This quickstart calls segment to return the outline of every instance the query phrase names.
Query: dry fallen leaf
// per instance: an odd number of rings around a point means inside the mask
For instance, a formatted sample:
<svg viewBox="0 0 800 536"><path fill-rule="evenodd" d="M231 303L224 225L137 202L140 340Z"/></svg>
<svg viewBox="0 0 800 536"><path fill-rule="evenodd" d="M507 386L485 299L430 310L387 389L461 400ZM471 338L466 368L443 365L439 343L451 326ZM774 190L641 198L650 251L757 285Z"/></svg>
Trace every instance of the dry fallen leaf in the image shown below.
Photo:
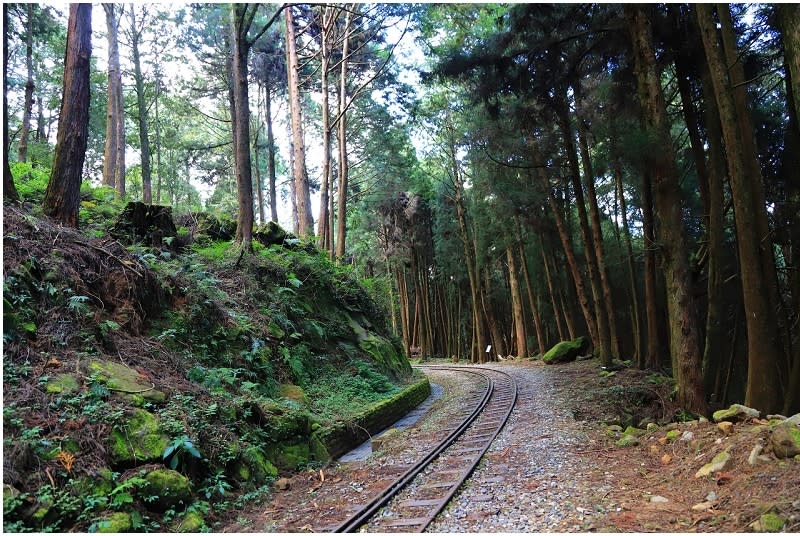
<svg viewBox="0 0 800 536"><path fill-rule="evenodd" d="M323 482L325 481L325 477L324 473L322 469L319 470L320 481Z"/></svg>
<svg viewBox="0 0 800 536"><path fill-rule="evenodd" d="M667 437L662 437L658 439L658 443L662 445L666 445L668 441Z"/></svg>
<svg viewBox="0 0 800 536"><path fill-rule="evenodd" d="M666 465L669 464L672 459L672 456L669 454L664 454L661 459L661 461L662 465Z"/></svg>

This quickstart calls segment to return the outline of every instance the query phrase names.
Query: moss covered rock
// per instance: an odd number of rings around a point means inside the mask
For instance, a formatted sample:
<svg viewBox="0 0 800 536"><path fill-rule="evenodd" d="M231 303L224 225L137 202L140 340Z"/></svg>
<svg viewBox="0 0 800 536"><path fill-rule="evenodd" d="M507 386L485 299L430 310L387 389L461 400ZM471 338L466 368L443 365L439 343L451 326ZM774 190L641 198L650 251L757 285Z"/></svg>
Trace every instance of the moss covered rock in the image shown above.
<svg viewBox="0 0 800 536"><path fill-rule="evenodd" d="M237 467L237 477L243 481L249 481L252 479L258 482L262 482L268 478L273 478L277 476L278 470L268 458L262 450L254 446L245 449L242 453L241 460Z"/></svg>
<svg viewBox="0 0 800 536"><path fill-rule="evenodd" d="M728 408L716 411L713 414L713 418L714 422L729 421L733 423L744 421L744 420L758 418L760 414L759 411L740 404L733 404Z"/></svg>
<svg viewBox="0 0 800 536"><path fill-rule="evenodd" d="M751 523L750 527L756 532L781 532L786 522L781 516L773 512L769 512L761 515L755 522Z"/></svg>
<svg viewBox="0 0 800 536"><path fill-rule="evenodd" d="M122 512L114 512L113 514L96 519L94 523L97 533L117 533L130 532L133 527L132 518L131 514Z"/></svg>
<svg viewBox="0 0 800 536"><path fill-rule="evenodd" d="M199 533L205 525L205 520L199 512L193 511L192 512L188 512L173 525L172 532L185 533Z"/></svg>
<svg viewBox="0 0 800 536"><path fill-rule="evenodd" d="M545 363L550 364L563 363L573 361L580 355L586 352L589 347L589 340L585 337L580 337L571 341L563 341L558 343L545 353L541 360Z"/></svg>
<svg viewBox="0 0 800 536"><path fill-rule="evenodd" d="M620 447L626 447L635 446L640 445L639 440L636 436L632 435L624 434L615 444Z"/></svg>
<svg viewBox="0 0 800 536"><path fill-rule="evenodd" d="M101 381L105 383L110 390L123 397L133 401L138 399L156 403L160 403L166 401L166 394L162 391L155 389L154 384L142 376L139 372L120 363L103 360L93 360L88 365L88 373L95 376Z"/></svg>
<svg viewBox="0 0 800 536"><path fill-rule="evenodd" d="M188 505L192 498L192 489L190 480L185 476L178 472L171 469L161 468L149 472L144 477L148 484L142 491L148 496L154 496L158 498L151 504L154 509L162 511L181 505Z"/></svg>
<svg viewBox="0 0 800 536"><path fill-rule="evenodd" d="M72 480L71 486L75 493L80 496L108 496L113 489L113 474L111 470L107 468L101 468L97 473L91 476L76 478Z"/></svg>
<svg viewBox="0 0 800 536"><path fill-rule="evenodd" d="M307 404L308 400L305 392L301 386L290 384L282 384L279 390L280 396L288 400L291 400L303 406Z"/></svg>
<svg viewBox="0 0 800 536"><path fill-rule="evenodd" d="M713 473L724 469L730 459L730 453L726 450L714 456L711 462L707 463L696 472L695 478L698 478L709 475Z"/></svg>
<svg viewBox="0 0 800 536"><path fill-rule="evenodd" d="M800 427L788 422L785 422L776 426L772 431L770 438L773 451L778 458L791 458L800 454Z"/></svg>
<svg viewBox="0 0 800 536"><path fill-rule="evenodd" d="M267 450L267 455L279 469L293 471L299 467L307 464L311 454L308 443L296 443L294 444L284 444L275 446Z"/></svg>
<svg viewBox="0 0 800 536"><path fill-rule="evenodd" d="M370 355L382 371L392 374L394 376L406 376L410 375L412 371L410 363L403 353L402 349L396 344L383 337L365 329L361 324L349 314L345 313L349 325L355 334L358 345L361 350Z"/></svg>
<svg viewBox="0 0 800 536"><path fill-rule="evenodd" d="M59 374L50 379L45 386L46 392L52 394L71 394L77 392L80 388L80 384L76 375L69 373Z"/></svg>
<svg viewBox="0 0 800 536"><path fill-rule="evenodd" d="M159 421L153 414L142 409L134 409L132 413L124 422L113 429L110 438L110 445L109 452L114 463L126 465L160 461L169 441L167 437L161 433Z"/></svg>

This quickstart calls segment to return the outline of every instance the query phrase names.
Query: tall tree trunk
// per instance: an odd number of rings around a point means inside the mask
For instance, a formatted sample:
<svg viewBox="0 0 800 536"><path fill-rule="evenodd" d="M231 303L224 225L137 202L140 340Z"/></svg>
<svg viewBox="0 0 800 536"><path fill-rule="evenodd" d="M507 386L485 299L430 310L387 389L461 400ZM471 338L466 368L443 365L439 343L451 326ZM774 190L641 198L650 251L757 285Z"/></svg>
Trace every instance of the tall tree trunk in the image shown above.
<svg viewBox="0 0 800 536"><path fill-rule="evenodd" d="M542 323L541 315L534 296L533 287L528 268L528 263L524 245L520 240L519 247L519 252L522 271L522 276L526 284L527 294L529 305L534 322L534 327L538 344L539 354L542 355L546 352L546 339Z"/></svg>
<svg viewBox="0 0 800 536"><path fill-rule="evenodd" d="M156 158L156 204L161 204L162 172L161 149L161 130L159 114L159 101L161 89L161 79L160 70L156 69L155 83L154 108L154 115L156 134L155 144Z"/></svg>
<svg viewBox="0 0 800 536"><path fill-rule="evenodd" d="M706 174L708 185L707 249L708 247L706 337L703 358L703 369L707 393L719 403L723 403L721 377L720 370L724 369L723 352L728 335L725 325L725 294L723 290L722 258L724 250L724 184L726 168L719 114L708 70L705 67L702 81L705 98L705 127L709 154Z"/></svg>
<svg viewBox="0 0 800 536"><path fill-rule="evenodd" d="M797 173L800 157L800 80L800 4L776 4L777 24L780 30L784 49L784 60L786 75L787 108L789 112L789 124L787 129L783 165L784 171L783 175L787 183L788 194L787 213L791 217L788 225L790 236L790 256L792 269L789 278L795 316L800 315L800 223L797 218L800 211L800 178ZM789 415L800 412L800 341L796 336L792 346L792 355L793 359L787 384L783 413Z"/></svg>
<svg viewBox="0 0 800 536"><path fill-rule="evenodd" d="M117 16L115 4L103 3L103 7L106 16L108 47L108 75L107 108L106 139L104 149L103 183L108 186L118 188L117 181L120 174L118 170L120 163L120 145L122 145L123 163L124 167L124 122L123 126L123 140L119 139L120 132L119 122L124 120L124 109L119 108L121 100L118 93L122 91L118 41L119 20ZM122 187L124 193L124 177Z"/></svg>
<svg viewBox="0 0 800 536"><path fill-rule="evenodd" d="M152 204L151 154L147 123L147 108L145 99L144 76L141 67L141 59L139 47L142 33L142 29L137 27L136 10L132 5L130 11L132 61L134 65L134 78L137 97L138 123L141 154L141 166L143 193L143 200L145 204Z"/></svg>
<svg viewBox="0 0 800 536"><path fill-rule="evenodd" d="M64 79L58 132L52 169L43 204L45 214L69 226L78 227L78 215L80 200L80 188L87 144L90 95L91 23L91 4L78 4L74 3L70 5L64 66Z"/></svg>
<svg viewBox="0 0 800 536"><path fill-rule="evenodd" d="M508 272L512 303L512 313L515 331L516 347L516 356L520 358L528 357L527 336L525 325L523 303L519 287L519 276L513 248L510 244L506 249L506 254L508 265ZM525 262L523 258L521 261L524 267Z"/></svg>
<svg viewBox="0 0 800 536"><path fill-rule="evenodd" d="M27 78L25 86L23 112L23 119L20 134L20 139L18 147L18 160L21 162L27 162L27 152L30 133L30 128L33 99L35 87L33 76L33 44L34 22L34 3L27 4L26 61L26 66ZM3 31L9 31L6 26Z"/></svg>
<svg viewBox="0 0 800 536"><path fill-rule="evenodd" d="M602 295L602 305L607 321L611 356L620 357L621 353L619 336L617 330L616 318L610 281L605 261L605 249L603 240L600 213L597 200L597 196L594 182L595 178L589 150L586 128L581 118L577 117L577 128L581 160L583 165L585 182L591 220L592 241L594 246L594 254ZM576 107L580 97L580 83L574 84L576 95ZM612 364L610 356L604 363L608 365Z"/></svg>
<svg viewBox="0 0 800 536"><path fill-rule="evenodd" d="M465 262L467 269L470 286L470 293L472 308L472 315L474 335L474 343L471 353L471 362L482 362L485 343L485 339L482 316L480 312L481 302L480 282L476 273L476 258L469 235L465 211L463 204L463 193L459 177L454 182L456 189L455 198L454 198L461 239L464 251ZM452 166L458 166L453 157ZM457 173L457 169L453 170Z"/></svg>
<svg viewBox="0 0 800 536"><path fill-rule="evenodd" d="M624 192L622 170L620 162L618 158L614 156L613 167L615 181L620 207L621 218L627 258L628 275L632 306L631 309L634 343L634 361L638 364L639 368L645 368L645 362L642 350L641 325L641 317L639 307L638 287L636 277L636 271L634 263L634 256L631 239L630 229L627 216L627 207Z"/></svg>
<svg viewBox="0 0 800 536"><path fill-rule="evenodd" d="M658 313L659 307L659 299L657 283L656 260L656 252L657 244L655 234L655 221L653 205L652 180L648 171L642 176L642 204L643 226L644 260L644 289L647 345L644 363L646 369L659 370L664 366L665 360L661 342Z"/></svg>
<svg viewBox="0 0 800 536"><path fill-rule="evenodd" d="M542 167L536 169L540 182L546 190L549 204L551 208L563 249L573 281L582 313L593 344L596 348L598 344L598 328L591 310L591 306L572 246L571 239L559 206L552 191L549 179ZM543 161L537 148L533 145L532 150L535 161Z"/></svg>
<svg viewBox="0 0 800 536"><path fill-rule="evenodd" d="M265 84L265 114L267 129L268 164L269 182L270 221L278 222L277 205L276 171L275 144L273 130L271 104L271 90L269 84Z"/></svg>
<svg viewBox="0 0 800 536"><path fill-rule="evenodd" d="M335 26L337 8L329 6L321 6L317 8L321 21L320 50L320 70L322 125L322 168L318 226L317 236L320 249L330 251L331 247L328 227L329 219L328 215L331 177L331 137L329 87L329 77L331 54L331 43Z"/></svg>
<svg viewBox="0 0 800 536"><path fill-rule="evenodd" d="M737 238L747 331L748 349L748 375L745 404L770 413L781 411L783 406L783 395L779 368L784 359L779 337L775 309L776 303L770 303L771 291L764 292L772 283L767 264L774 261L771 253L759 251L764 240L771 246L771 241L762 231L765 225L758 220L766 220L765 205L759 201L764 197L755 191L762 189L760 167L752 164L754 146L751 142L752 132L746 133L750 122L744 116L747 112L736 100L732 77L733 67L726 59L718 38L711 5L697 4L696 10L720 117L737 229ZM718 11L721 16L728 10L728 6L719 6Z"/></svg>
<svg viewBox="0 0 800 536"><path fill-rule="evenodd" d="M546 251L542 235L540 233L540 248L549 292L551 299L551 304L556 323L559 339L559 341L566 341L565 332L562 326L561 317L559 311L560 309L566 318L566 313L557 303L557 293L556 293L550 269L550 263L545 252ZM570 336L570 339L573 339L571 333L567 332Z"/></svg>
<svg viewBox="0 0 800 536"><path fill-rule="evenodd" d="M344 258L346 250L346 231L347 199L349 176L349 170L347 144L347 98L348 94L347 80L351 25L353 16L352 12L348 11L345 17L344 32L339 80L339 117L337 126L338 146L339 151L338 172L337 211L335 249L335 256L340 259Z"/></svg>
<svg viewBox="0 0 800 536"><path fill-rule="evenodd" d="M10 167L8 158L9 152L9 142L8 133L9 129L8 116L8 100L7 96L8 92L7 76L8 68L8 31L3 31L3 138L4 136L3 145L4 149L3 158L3 200L15 202L19 200L19 195L16 189ZM9 18L8 16L9 4L4 3L2 7L3 11L3 29L9 28Z"/></svg>
<svg viewBox="0 0 800 536"><path fill-rule="evenodd" d="M243 251L252 251L253 209L252 174L250 148L250 119L248 85L248 66L249 44L247 40L248 28L243 26L248 4L230 4L230 23L232 54L232 83L234 99L234 114L233 118L234 144L238 208L237 226L235 238Z"/></svg>
<svg viewBox="0 0 800 536"><path fill-rule="evenodd" d="M589 224L580 176L579 166L573 133L569 118L565 86L561 100L557 107L560 126L563 135L567 158L570 169L569 173L575 197L575 205L577 209L579 218L579 225L592 295L592 303L594 311L595 339L596 348L599 352L601 363L605 366L610 366L613 358L608 320L603 300L594 247Z"/></svg>
<svg viewBox="0 0 800 536"><path fill-rule="evenodd" d="M260 136L261 128L260 123L255 132L253 143L254 166L256 177L256 192L255 201L257 201L258 207L258 223L262 224L265 223L265 213L263 189L262 178L260 167L259 154L260 153L258 141Z"/></svg>
<svg viewBox="0 0 800 536"><path fill-rule="evenodd" d="M291 5L285 9L288 89L289 93L292 131L292 139L294 156L293 171L297 209L297 230L300 237L307 238L313 235L313 219L309 183L306 166L305 151L301 111L299 77L299 66L296 48L296 41L294 20Z"/></svg>
<svg viewBox="0 0 800 536"><path fill-rule="evenodd" d="M506 342L503 336L491 298L492 285L488 266L484 266L482 270L478 267L476 267L483 279L483 284L480 288L480 300L482 315L485 319L491 335L491 340L486 343L492 346L490 353L484 352L485 348L481 349L482 357L489 361L494 360L492 356L505 355L511 350L506 347ZM473 233L473 241L475 241L475 233ZM477 251L477 247L473 246L474 250Z"/></svg>
<svg viewBox="0 0 800 536"><path fill-rule="evenodd" d="M659 228L660 248L667 287L667 298L670 332L670 348L678 386L678 401L683 407L703 415L707 409L702 380L699 332L691 287L691 276L688 259L688 244L682 218L682 203L674 152L669 135L666 106L655 63L655 55L650 21L644 7L627 4L624 9L632 41L636 75L645 126L660 145L649 160L648 167L653 171L655 203L661 224Z"/></svg>

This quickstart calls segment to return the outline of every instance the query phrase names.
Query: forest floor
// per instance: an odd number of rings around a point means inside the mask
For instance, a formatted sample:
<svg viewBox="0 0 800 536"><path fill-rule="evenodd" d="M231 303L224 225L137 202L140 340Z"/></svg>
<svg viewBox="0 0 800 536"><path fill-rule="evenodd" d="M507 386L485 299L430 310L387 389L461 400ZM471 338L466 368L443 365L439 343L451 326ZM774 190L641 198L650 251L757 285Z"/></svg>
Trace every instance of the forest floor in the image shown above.
<svg viewBox="0 0 800 536"><path fill-rule="evenodd" d="M800 531L800 461L776 459L769 447L769 428L766 420L752 419L723 429L708 421L671 422L677 413L669 401L670 384L636 369L624 369L610 376L600 373L596 359L549 367L537 361L507 362L491 365L515 376L519 386L519 399L513 415L475 472L428 531L437 532L757 532L768 528L761 524L780 523L771 530ZM353 508L387 483L380 480L400 473L400 467L423 454L430 435L455 407L465 390L459 379L442 372L429 371L432 381L444 386L444 394L415 426L387 437L367 460L305 471L282 481L268 500L231 513L229 522L214 530L244 532L325 532L344 520ZM634 446L618 447L619 434L608 422L655 422ZM731 454L727 466L708 476L695 477L697 471L723 450ZM756 445L764 446L762 457L750 465L748 458Z"/></svg>

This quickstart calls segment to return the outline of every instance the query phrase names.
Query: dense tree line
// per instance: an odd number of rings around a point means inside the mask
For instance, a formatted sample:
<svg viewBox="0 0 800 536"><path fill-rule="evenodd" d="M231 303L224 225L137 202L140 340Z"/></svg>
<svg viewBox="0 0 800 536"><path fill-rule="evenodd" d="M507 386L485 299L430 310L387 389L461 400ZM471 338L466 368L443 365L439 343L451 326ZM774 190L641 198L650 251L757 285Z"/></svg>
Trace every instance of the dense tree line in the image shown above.
<svg viewBox="0 0 800 536"><path fill-rule="evenodd" d="M434 58L428 76L431 93L422 115L433 135L431 150L422 164L430 182L418 191L410 222L396 218L398 209L410 216L407 194L396 197L384 219L409 244L405 264L397 271L398 288L413 287L406 338L430 355L452 354L481 362L488 342L498 354L527 355L558 340L586 333L606 367L616 358L631 358L640 367L672 372L679 402L696 414L735 400L772 412L797 412L800 358L797 271L797 119L793 80L798 10L796 6L632 5L544 5L429 7L422 19L423 40ZM431 245L418 240L415 227L438 229ZM459 310L458 322L442 318ZM448 295L453 280L461 291Z"/></svg>

